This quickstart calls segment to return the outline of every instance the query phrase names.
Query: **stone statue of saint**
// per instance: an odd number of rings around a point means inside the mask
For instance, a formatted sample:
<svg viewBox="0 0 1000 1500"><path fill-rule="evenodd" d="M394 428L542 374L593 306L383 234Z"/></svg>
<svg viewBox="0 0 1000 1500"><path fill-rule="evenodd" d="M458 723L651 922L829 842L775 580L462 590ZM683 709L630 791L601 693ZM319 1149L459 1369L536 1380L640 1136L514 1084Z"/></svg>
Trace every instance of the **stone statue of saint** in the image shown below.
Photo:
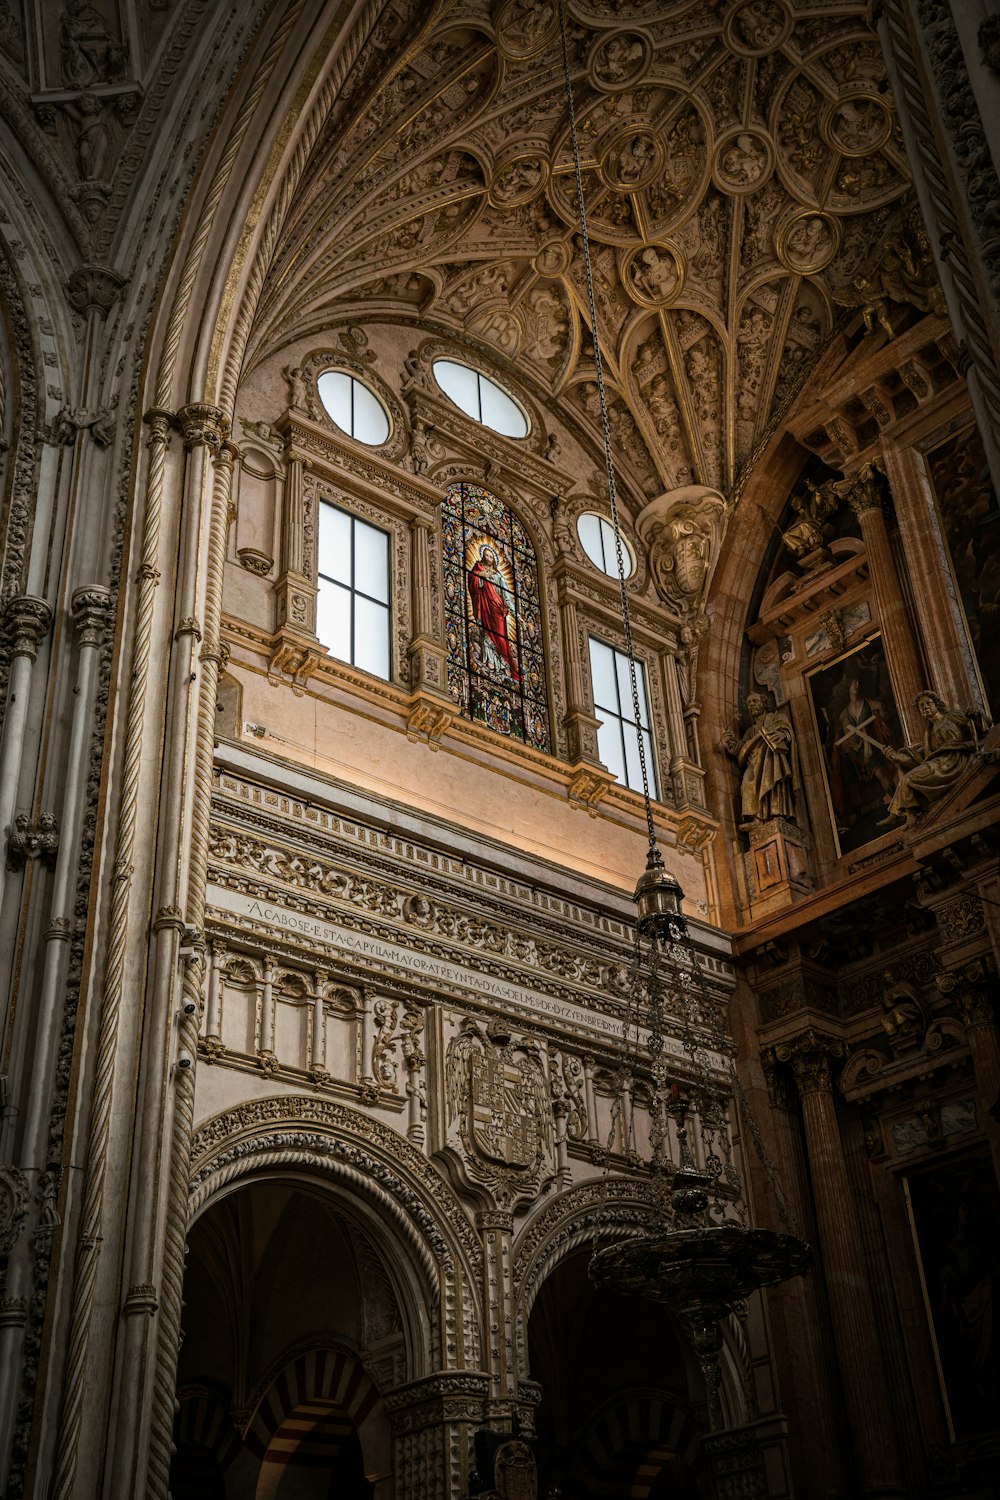
<svg viewBox="0 0 1000 1500"><path fill-rule="evenodd" d="M937 693L927 690L917 695L915 706L926 724L922 742L898 751L885 750L886 757L901 769L900 780L892 797L884 824L904 817L908 828L961 777L977 747L975 731L969 715L962 710L948 709Z"/></svg>
<svg viewBox="0 0 1000 1500"><path fill-rule="evenodd" d="M741 738L732 726L724 733L722 742L726 750L736 758L742 770L740 829L748 830L777 817L795 820L795 793L798 787L797 760L792 725L784 714L769 708L767 699L761 693L750 693L747 698L748 727Z"/></svg>

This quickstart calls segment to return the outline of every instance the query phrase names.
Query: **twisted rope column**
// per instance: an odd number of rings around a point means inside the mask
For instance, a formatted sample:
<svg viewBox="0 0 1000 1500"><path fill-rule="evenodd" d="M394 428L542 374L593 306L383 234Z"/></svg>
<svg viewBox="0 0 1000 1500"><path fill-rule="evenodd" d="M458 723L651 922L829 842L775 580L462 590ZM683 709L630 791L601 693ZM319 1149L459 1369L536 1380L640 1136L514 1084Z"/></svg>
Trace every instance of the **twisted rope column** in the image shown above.
<svg viewBox="0 0 1000 1500"><path fill-rule="evenodd" d="M217 689L222 653L220 635L226 537L231 518L230 501L236 447L224 441L216 457L208 535L200 687L194 745L193 788L188 843L186 926L196 934L194 951L184 964L178 1036L178 1057L191 1059L190 1066L175 1069L174 1108L170 1144L160 1290L159 1329L156 1349L146 1491L151 1500L168 1495L176 1367L179 1346L188 1209L190 1154L194 1123L195 1066L205 964L204 920Z"/></svg>
<svg viewBox="0 0 1000 1500"><path fill-rule="evenodd" d="M108 944L95 1071L87 1171L75 1274L58 1459L52 1500L70 1500L74 1489L83 1416L92 1316L98 1274L113 1107L120 1020L125 983L133 857L138 824L146 702L160 571L157 567L166 475L166 456L173 418L161 409L148 412L150 454L146 504L146 522L139 568L131 688L126 725L118 835L114 866Z"/></svg>

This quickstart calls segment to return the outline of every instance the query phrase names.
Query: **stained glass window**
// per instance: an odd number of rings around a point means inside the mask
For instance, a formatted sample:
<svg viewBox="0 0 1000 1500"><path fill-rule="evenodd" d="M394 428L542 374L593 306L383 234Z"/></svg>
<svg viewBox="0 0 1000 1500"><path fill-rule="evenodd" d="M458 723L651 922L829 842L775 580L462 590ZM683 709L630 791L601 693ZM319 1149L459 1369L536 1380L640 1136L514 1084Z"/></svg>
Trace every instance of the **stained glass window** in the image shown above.
<svg viewBox="0 0 1000 1500"><path fill-rule="evenodd" d="M444 580L449 692L464 714L494 730L544 751L551 749L537 566L533 547L520 521L501 500L477 484L461 483L450 488L443 505Z"/></svg>

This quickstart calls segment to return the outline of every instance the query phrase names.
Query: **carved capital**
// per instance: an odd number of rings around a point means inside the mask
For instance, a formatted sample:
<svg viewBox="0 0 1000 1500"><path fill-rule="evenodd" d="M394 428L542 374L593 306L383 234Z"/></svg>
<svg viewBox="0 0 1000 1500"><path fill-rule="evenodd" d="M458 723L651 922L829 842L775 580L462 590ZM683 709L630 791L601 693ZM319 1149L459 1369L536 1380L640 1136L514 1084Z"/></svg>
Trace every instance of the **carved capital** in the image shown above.
<svg viewBox="0 0 1000 1500"><path fill-rule="evenodd" d="M138 1283L129 1288L123 1303L123 1314L127 1317L143 1314L152 1317L158 1309L158 1302L155 1286L151 1283Z"/></svg>
<svg viewBox="0 0 1000 1500"><path fill-rule="evenodd" d="M68 295L72 306L79 312L85 315L95 311L103 320L118 297L127 279L112 268L95 264L82 264L70 275L68 283Z"/></svg>
<svg viewBox="0 0 1000 1500"><path fill-rule="evenodd" d="M113 609L113 599L110 590L100 585L78 588L72 596L71 605L73 619L81 647L94 647L99 646L103 632L111 617Z"/></svg>
<svg viewBox="0 0 1000 1500"><path fill-rule="evenodd" d="M150 408L144 415L144 422L148 427L147 446L151 449L156 446L166 446L172 432L177 427L177 421L172 412L162 408Z"/></svg>
<svg viewBox="0 0 1000 1500"><path fill-rule="evenodd" d="M7 605L4 622L12 643L11 650L13 656L27 656L32 662L36 658L38 646L48 630L53 612L45 600L32 595L21 595L10 600Z"/></svg>
<svg viewBox="0 0 1000 1500"><path fill-rule="evenodd" d="M890 508L891 502L884 472L877 459L863 465L847 480L836 486L859 521L866 513L875 511L884 512Z"/></svg>
<svg viewBox="0 0 1000 1500"><path fill-rule="evenodd" d="M816 1092L833 1092L834 1064L844 1057L844 1045L838 1039L810 1028L792 1040L777 1045L774 1052L777 1060L791 1065L800 1095Z"/></svg>
<svg viewBox="0 0 1000 1500"><path fill-rule="evenodd" d="M8 1166L0 1166L0 1252L7 1252L13 1247L25 1218L30 1198L30 1191L27 1179L18 1169Z"/></svg>
<svg viewBox="0 0 1000 1500"><path fill-rule="evenodd" d="M180 409L177 419L185 446L190 449L202 445L215 449L219 449L228 433L228 424L221 408L210 404L194 403Z"/></svg>

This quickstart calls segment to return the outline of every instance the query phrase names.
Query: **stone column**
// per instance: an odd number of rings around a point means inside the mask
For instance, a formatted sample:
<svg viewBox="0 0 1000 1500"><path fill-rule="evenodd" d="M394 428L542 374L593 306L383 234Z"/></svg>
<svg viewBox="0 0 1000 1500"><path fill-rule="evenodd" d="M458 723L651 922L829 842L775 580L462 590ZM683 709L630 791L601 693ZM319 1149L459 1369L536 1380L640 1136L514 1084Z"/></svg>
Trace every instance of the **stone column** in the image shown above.
<svg viewBox="0 0 1000 1500"><path fill-rule="evenodd" d="M217 1050L221 1045L221 989L222 981L221 970L227 955L227 948L220 940L213 940L211 947L211 954L207 994L204 1041L209 1045L209 1050Z"/></svg>
<svg viewBox="0 0 1000 1500"><path fill-rule="evenodd" d="M0 1320L0 1368L9 1372L18 1367L32 1276L33 1242L46 1229L42 1209L51 1149L49 1134L52 1087L63 1020L64 993L79 854L80 821L87 780L86 748L92 730L94 693L102 635L109 618L112 601L108 589L98 586L75 591L72 601L73 617L80 641L63 803L60 810L61 835L54 873L50 915L45 932L40 991L29 1015L23 1067L32 1080L16 1150L36 1192L36 1204L24 1207L27 1233L5 1246L11 1254L4 1286L7 1316ZM49 620L49 608L40 601L13 600L15 606L31 605L14 611L16 662L25 661L28 675L42 630ZM0 1408L0 1454L7 1454L14 1417L13 1402L18 1383L7 1379ZM18 692L26 705L28 678ZM16 789L17 771L11 771L12 792ZM14 693L14 675L11 671L11 697ZM23 736L23 719L18 733Z"/></svg>
<svg viewBox="0 0 1000 1500"><path fill-rule="evenodd" d="M489 1392L492 1403L501 1402L507 1404L508 1412L516 1395L517 1379L513 1332L512 1256L513 1216L508 1209L481 1210L476 1221L483 1240L483 1303L486 1321L487 1372L490 1378Z"/></svg>
<svg viewBox="0 0 1000 1500"><path fill-rule="evenodd" d="M598 1132L594 1080L596 1063L593 1056L588 1054L583 1057L584 1081L584 1095L586 1107L586 1119L587 1141L592 1146L600 1145Z"/></svg>
<svg viewBox="0 0 1000 1500"><path fill-rule="evenodd" d="M878 1500L901 1494L900 1467L895 1447L892 1411L885 1385L882 1358L857 1215L844 1158L834 1101L831 1063L843 1055L843 1043L811 1029L790 1043L781 1043L775 1051L778 1059L792 1064L801 1101L814 1203L842 1384L853 1441L860 1493Z"/></svg>
<svg viewBox="0 0 1000 1500"><path fill-rule="evenodd" d="M310 1051L310 1071L313 1077L317 1081L327 1076L326 1061L325 1008L323 992L328 976L325 970L317 970L314 974L314 995L312 1007Z"/></svg>
<svg viewBox="0 0 1000 1500"><path fill-rule="evenodd" d="M301 691L302 685L326 654L316 639L316 605L317 585L315 560L307 558L306 539L306 498L304 492L304 476L308 461L287 449L281 532L280 564L281 572L275 585L276 603L276 632L268 676L273 682L290 676L295 691Z"/></svg>
<svg viewBox="0 0 1000 1500"><path fill-rule="evenodd" d="M562 578L559 597L567 705L564 723L568 741L568 758L571 763L582 762L599 768L601 764L597 744L598 720L592 711L587 690L587 677L582 657L578 614L575 601L568 596Z"/></svg>
<svg viewBox="0 0 1000 1500"><path fill-rule="evenodd" d="M989 1139L997 1175L1000 1180L1000 1121L990 1110L996 1110L1000 1099L1000 1035L990 994L987 971L981 961L975 960L958 971L949 971L937 976L937 987L942 993L951 997L956 1005L965 1028L976 1084L978 1122Z"/></svg>
<svg viewBox="0 0 1000 1500"><path fill-rule="evenodd" d="M468 1491L474 1432L484 1421L489 1385L486 1375L477 1371L442 1371L416 1380L389 1393L384 1402L393 1433L395 1456L395 1493L398 1500L463 1500Z"/></svg>
<svg viewBox="0 0 1000 1500"><path fill-rule="evenodd" d="M413 635L409 647L412 686L414 690L425 689L447 700L446 654L442 645L441 624L434 606L432 555L433 522L426 516L416 516L410 522L411 599Z"/></svg>
<svg viewBox="0 0 1000 1500"><path fill-rule="evenodd" d="M50 626L52 611L46 600L30 595L21 595L8 601L4 622L12 637L10 670L2 745L0 751L0 901L2 902L6 872L6 850L16 802L29 703L32 672L39 646Z"/></svg>
<svg viewBox="0 0 1000 1500"><path fill-rule="evenodd" d="M816 1497L843 1495L847 1488L841 1451L845 1440L845 1420L831 1347L829 1313L816 1270L768 1290L767 1301L781 1350L778 1368L782 1409L789 1414L789 1445L795 1472L810 1485ZM794 1085L787 1069L779 1066L772 1052L762 1060L770 1110L771 1135L779 1184L786 1197L788 1218L793 1230L814 1241L815 1235Z"/></svg>
<svg viewBox="0 0 1000 1500"><path fill-rule="evenodd" d="M886 519L886 508L892 504L888 489L881 472L870 462L852 476L846 498L858 520L866 549L874 599L881 625L900 718L912 740L919 738L921 731L914 704L916 696L927 685L891 548Z"/></svg>
<svg viewBox="0 0 1000 1500"><path fill-rule="evenodd" d="M265 1062L273 1061L275 1057L275 1005L273 993L273 979L274 967L272 958L268 955L264 957L263 974L263 985L261 1003L260 1035L258 1057Z"/></svg>

